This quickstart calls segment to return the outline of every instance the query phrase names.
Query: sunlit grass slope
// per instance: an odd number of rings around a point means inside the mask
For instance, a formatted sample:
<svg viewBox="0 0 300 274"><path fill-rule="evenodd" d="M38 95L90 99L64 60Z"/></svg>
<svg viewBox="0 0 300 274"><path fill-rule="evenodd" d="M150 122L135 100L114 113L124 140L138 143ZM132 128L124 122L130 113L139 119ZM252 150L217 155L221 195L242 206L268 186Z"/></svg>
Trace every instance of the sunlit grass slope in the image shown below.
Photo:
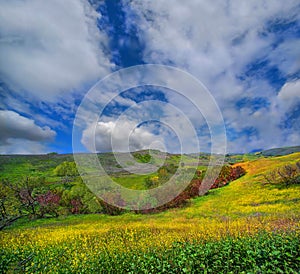
<svg viewBox="0 0 300 274"><path fill-rule="evenodd" d="M211 190L208 195L192 200L189 205L183 208L169 210L158 214L144 215L129 213L118 216L95 215L77 216L47 220L38 220L33 222L16 225L0 233L0 244L2 252L2 263L5 264L4 260L12 260L6 265L13 265L29 256L36 256L36 261L28 260L37 270L45 267L45 261L51 260L55 263L50 263L53 271L66 261L75 269L100 253L109 256L122 252L141 252L154 248L169 248L176 242L216 240L229 235L236 237L255 234L260 231L290 231L299 229L300 205L300 185L291 186L287 188L280 188L263 184L262 174L284 165L300 161L300 152L286 156L269 158L260 158L249 162L239 163L246 169L247 174L241 178L220 189ZM65 255L59 257L60 252ZM30 267L26 262L26 267Z"/></svg>
<svg viewBox="0 0 300 274"><path fill-rule="evenodd" d="M261 223L265 220L287 219L296 221L300 215L300 186L291 186L287 188L280 188L272 186L263 185L263 180L262 174L283 165L300 161L300 153L296 153L291 155L271 158L263 158L256 160L239 164L246 168L247 174L238 180L232 182L227 186L219 189L211 190L208 195L192 200L189 206L182 208L169 210L158 214L146 215L142 215L130 213L119 216L112 216L96 215L64 217L54 220L41 220L30 223L26 225L27 229L31 230L31 226L37 226L41 229L55 229L56 227L63 228L73 224L75 229L85 228L94 226L108 229L119 227L144 226L165 228L172 227L179 228L180 226L192 229L196 228L197 230L211 226L223 224L223 220L228 226L228 222L245 221L245 225L249 225L248 219L257 220ZM13 230L8 230L8 234L18 231L17 228Z"/></svg>

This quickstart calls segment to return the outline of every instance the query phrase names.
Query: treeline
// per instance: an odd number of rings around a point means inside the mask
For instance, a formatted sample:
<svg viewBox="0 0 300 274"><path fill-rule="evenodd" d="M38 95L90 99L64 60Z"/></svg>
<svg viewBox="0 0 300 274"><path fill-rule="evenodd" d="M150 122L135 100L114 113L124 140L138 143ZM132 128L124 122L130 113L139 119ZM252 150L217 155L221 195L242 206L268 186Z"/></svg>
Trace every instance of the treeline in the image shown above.
<svg viewBox="0 0 300 274"><path fill-rule="evenodd" d="M170 208L182 207L188 203L190 199L199 196L199 190L203 179L205 175L205 171L197 170L193 178L187 188L171 201L161 206L142 211L142 213L149 213L158 212L166 210ZM224 165L221 169L220 173L214 183L210 188L211 189L222 187L228 185L232 181L238 179L246 173L244 169L239 166L233 167L229 165ZM147 179L146 180L147 185L149 188L158 186L162 183L166 182L176 170L176 166L172 165L161 167L158 171L158 175Z"/></svg>
<svg viewBox="0 0 300 274"><path fill-rule="evenodd" d="M1 215L0 230L19 218L26 216L32 219L39 218L56 217L60 215L80 214L99 213L113 215L117 215L127 211L108 204L95 196L83 182L77 171L75 163L66 161L57 166L53 171L59 180L55 183L47 181L45 177L36 177L28 176L15 182L3 179L0 183L0 209ZM183 206L188 202L188 200L199 195L199 188L205 172L197 171L194 178L186 189L177 197L163 206L143 211L140 213L149 213L161 211L171 208ZM215 188L223 186L245 174L245 171L240 167L224 166L221 171L219 176L211 188ZM164 183L176 172L177 167L172 164L161 167L157 172L157 176L147 178L145 183L148 188L152 188ZM123 199L119 196L118 199Z"/></svg>

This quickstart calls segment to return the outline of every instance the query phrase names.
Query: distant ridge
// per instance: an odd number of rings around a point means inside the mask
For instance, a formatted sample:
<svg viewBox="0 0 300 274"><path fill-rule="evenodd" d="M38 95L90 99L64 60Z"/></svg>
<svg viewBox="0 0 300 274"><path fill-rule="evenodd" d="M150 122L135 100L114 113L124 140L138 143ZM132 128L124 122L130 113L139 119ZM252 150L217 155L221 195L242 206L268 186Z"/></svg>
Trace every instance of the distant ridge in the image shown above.
<svg viewBox="0 0 300 274"><path fill-rule="evenodd" d="M282 156L291 154L296 152L300 152L300 146L292 146L290 147L274 148L266 150L258 150L252 151L248 153L242 154L244 153L230 153L226 154L226 158L227 157L238 155L252 155L275 156ZM64 153L60 154L55 152L44 154L0 154L0 157L4 159L17 158L42 158L40 159L47 158L53 158L62 159L66 161L73 161L73 153ZM183 155L180 153L175 153L165 152L153 149L145 149L128 152L135 156L139 154L142 155L148 154L152 154L159 158L160 157L164 157L179 156ZM121 155L125 155L129 153L127 152L99 152L95 153L85 152L78 152L77 154L97 154L100 158L106 157L111 158L114 154ZM209 157L211 154L207 152L200 152L196 153L184 153L182 154L191 158L204 157Z"/></svg>
<svg viewBox="0 0 300 274"><path fill-rule="evenodd" d="M300 146L293 146L291 147L275 148L261 151L260 154L262 154L264 156L282 156L290 154L297 152L300 152Z"/></svg>

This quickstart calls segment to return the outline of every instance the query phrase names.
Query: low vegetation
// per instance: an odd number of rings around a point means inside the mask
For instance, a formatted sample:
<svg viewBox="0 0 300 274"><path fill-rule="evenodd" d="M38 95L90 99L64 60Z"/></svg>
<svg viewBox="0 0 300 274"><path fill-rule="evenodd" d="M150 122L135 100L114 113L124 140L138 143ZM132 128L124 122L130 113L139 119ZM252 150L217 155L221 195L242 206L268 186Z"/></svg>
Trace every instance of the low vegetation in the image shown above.
<svg viewBox="0 0 300 274"><path fill-rule="evenodd" d="M0 232L0 272L17 273L21 272L36 273L183 273L299 273L300 251L299 235L300 215L300 184L283 184L280 188L271 184L265 184L265 175L289 165L295 168L300 159L300 152L280 157L259 157L223 168L221 178L215 183L223 185L228 174L237 174L237 180L228 180L225 187L211 189L207 195L193 198L183 207L176 207L153 214L138 214L131 212L125 212L118 216L110 216L106 214L92 214L82 215L69 213L61 214L55 218L35 218L30 222L25 218L21 218ZM61 196L60 205L67 197L74 198L80 190L81 185L74 177L72 182L54 182L53 178L62 179L53 173L43 181L51 190L67 188L73 195ZM201 177L203 167L195 174L194 183ZM45 189L41 200L47 199L48 189ZM163 172L152 175L158 177L158 181L162 180ZM145 184L147 177L143 177L140 183ZM49 200L55 201L55 197L49 196ZM5 202L5 191L1 194ZM65 160L52 167L52 170ZM39 206L36 213L41 214ZM23 210L30 211L24 205ZM106 205L100 203L101 209ZM119 174L119 181L123 177Z"/></svg>
<svg viewBox="0 0 300 274"><path fill-rule="evenodd" d="M227 235L218 240L205 240L200 238L171 242L160 236L154 236L154 241L161 237L162 242L155 245L149 241L149 234L160 234L159 230L153 231L146 229L130 229L125 231L113 230L103 233L102 237L95 231L91 234L82 231L81 233L76 232L72 238L66 239L64 234L59 235L49 232L53 238L48 244L49 235L42 237L38 234L36 239L30 244L26 239L26 234L15 235L21 238L16 243L5 245L0 254L1 262L0 269L2 273L8 272L49 273L200 273L250 273L296 273L300 271L300 241L299 232L281 233L271 233L261 232L255 235L241 236L235 237Z"/></svg>
<svg viewBox="0 0 300 274"><path fill-rule="evenodd" d="M47 161L41 159L38 166L40 170L43 171L45 176L28 176L10 180L5 178L0 181L0 207L1 213L0 230L21 217L27 217L31 219L52 217L56 217L61 215L101 213L112 215L117 215L126 212L124 209L120 209L105 202L96 197L83 182L78 172L74 161L63 161L48 171L47 168L49 157L58 157L58 155L48 155ZM156 187L165 183L174 175L178 167L176 164L179 158L176 156L171 156L156 172L149 176L139 175L129 175L128 172L112 172L111 176L118 176L116 181L124 186L139 189L141 187L145 189ZM194 178L186 189L176 198L164 205L156 208L142 211L141 213L150 213L162 211L171 208L180 207L187 204L190 199L198 196L199 187L205 173L206 167L202 165L202 168L196 172ZM246 172L240 167L232 167L226 164L222 169L218 178L212 188L217 188L225 185L241 176ZM148 162L151 158L150 154L144 153L134 153L136 158L143 162ZM190 159L186 157L186 161L195 161L194 157ZM132 183L136 180L136 184Z"/></svg>

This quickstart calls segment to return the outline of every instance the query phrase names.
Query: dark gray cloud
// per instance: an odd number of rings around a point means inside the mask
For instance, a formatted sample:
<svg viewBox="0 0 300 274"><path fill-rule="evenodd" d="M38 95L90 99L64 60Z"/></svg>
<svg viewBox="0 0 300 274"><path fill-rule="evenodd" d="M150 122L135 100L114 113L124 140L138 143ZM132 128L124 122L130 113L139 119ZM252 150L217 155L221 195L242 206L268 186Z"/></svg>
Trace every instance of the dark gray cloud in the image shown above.
<svg viewBox="0 0 300 274"><path fill-rule="evenodd" d="M4 110L0 110L0 153L35 153L44 152L45 150L43 143L53 140L57 133L48 127L41 127L35 124L35 121L20 115L14 111Z"/></svg>

